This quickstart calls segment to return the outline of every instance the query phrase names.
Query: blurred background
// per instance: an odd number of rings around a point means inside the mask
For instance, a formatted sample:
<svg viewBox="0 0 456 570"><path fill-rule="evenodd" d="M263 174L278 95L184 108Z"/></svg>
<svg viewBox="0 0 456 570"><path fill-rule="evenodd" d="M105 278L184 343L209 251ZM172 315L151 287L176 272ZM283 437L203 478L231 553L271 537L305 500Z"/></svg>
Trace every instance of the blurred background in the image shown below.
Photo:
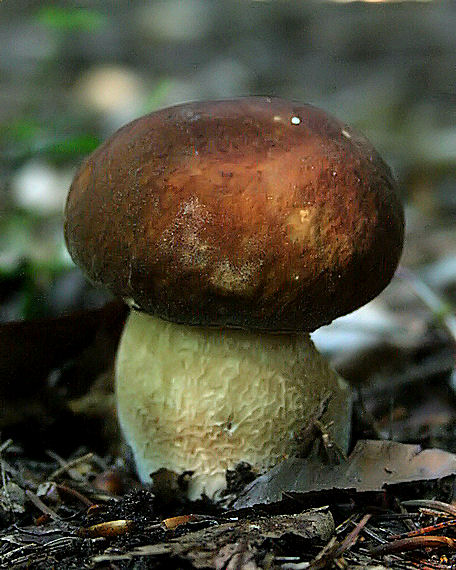
<svg viewBox="0 0 456 570"><path fill-rule="evenodd" d="M61 1L3 0L0 4L0 379L0 431L34 455L49 448L66 456L82 446L102 453L118 451L112 367L115 351L126 313L123 305L106 304L107 293L90 285L68 256L62 235L63 208L71 180L82 159L120 126L144 113L189 100L254 95L278 96L318 105L365 133L394 170L406 210L407 235L401 268L386 291L365 307L312 334L319 349L329 355L334 366L356 389L353 438L380 437L440 447L456 452L456 314L456 2L392 2L208 0Z"/></svg>
<svg viewBox="0 0 456 570"><path fill-rule="evenodd" d="M323 107L366 134L395 171L407 210L407 242L402 262L449 302L456 302L456 4L452 2L401 2L213 1L201 0L56 2L4 0L0 7L0 321L61 315L75 309L102 306L107 296L87 283L66 253L62 231L62 211L72 176L83 158L123 123L158 108L190 100L260 94L289 98ZM388 298L388 304L401 308L409 288L401 288Z"/></svg>

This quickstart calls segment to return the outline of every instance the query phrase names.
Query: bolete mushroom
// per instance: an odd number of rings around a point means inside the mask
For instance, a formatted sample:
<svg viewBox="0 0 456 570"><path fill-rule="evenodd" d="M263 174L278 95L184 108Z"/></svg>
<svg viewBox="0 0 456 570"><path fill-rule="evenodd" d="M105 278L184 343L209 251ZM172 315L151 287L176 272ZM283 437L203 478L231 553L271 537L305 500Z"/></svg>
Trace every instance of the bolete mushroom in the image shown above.
<svg viewBox="0 0 456 570"><path fill-rule="evenodd" d="M318 108L274 98L250 97L241 99L188 103L154 112L121 128L83 163L72 184L66 208L65 235L70 255L92 280L124 298L132 308L117 355L116 386L119 420L126 441L131 447L141 481L147 482L161 467L177 473L192 471L189 494L193 499L203 493L212 496L225 486L225 470L244 460L260 471L297 452L297 434L326 393L332 396L324 421L333 423L333 439L343 448L347 448L350 430L350 389L314 348L308 333L369 301L390 282L401 254L404 228L403 212L389 168L365 138Z"/></svg>

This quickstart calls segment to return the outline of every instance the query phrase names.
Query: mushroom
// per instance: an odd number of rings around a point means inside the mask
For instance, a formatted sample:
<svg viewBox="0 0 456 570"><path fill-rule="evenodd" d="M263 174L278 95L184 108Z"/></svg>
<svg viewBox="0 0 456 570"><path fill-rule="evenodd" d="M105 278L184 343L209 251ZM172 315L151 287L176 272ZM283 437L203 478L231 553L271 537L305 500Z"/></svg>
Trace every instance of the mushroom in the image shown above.
<svg viewBox="0 0 456 570"><path fill-rule="evenodd" d="M391 280L402 250L404 225L403 212L390 170L365 138L317 107L262 96L230 100L195 102L159 110L124 126L85 160L74 178L66 206L65 235L70 255L92 280L124 298L132 309L124 330L116 361L116 388L119 422L126 441L131 448L140 479L148 483L156 471L192 472L188 494L192 498L217 495L225 486L225 471L245 461L259 472L300 451L297 435L326 394L332 395L323 422L333 423L333 440L347 450L350 433L351 391L314 347L308 333L374 298Z"/></svg>

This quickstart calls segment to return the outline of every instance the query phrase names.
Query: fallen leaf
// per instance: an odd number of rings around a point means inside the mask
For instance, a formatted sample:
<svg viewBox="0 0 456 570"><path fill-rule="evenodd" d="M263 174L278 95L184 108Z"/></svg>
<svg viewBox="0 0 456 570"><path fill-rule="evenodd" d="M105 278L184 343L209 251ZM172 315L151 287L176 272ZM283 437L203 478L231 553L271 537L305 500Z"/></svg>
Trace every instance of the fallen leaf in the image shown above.
<svg viewBox="0 0 456 570"><path fill-rule="evenodd" d="M235 510L261 504L272 504L282 501L284 494L298 494L334 490L353 490L359 492L381 491L390 485L411 482L433 480L456 475L456 455L437 449L424 450L418 445L405 444L389 441L360 440L356 445L347 462L337 465L326 465L316 460L295 458L286 460L279 464L247 486L234 505Z"/></svg>

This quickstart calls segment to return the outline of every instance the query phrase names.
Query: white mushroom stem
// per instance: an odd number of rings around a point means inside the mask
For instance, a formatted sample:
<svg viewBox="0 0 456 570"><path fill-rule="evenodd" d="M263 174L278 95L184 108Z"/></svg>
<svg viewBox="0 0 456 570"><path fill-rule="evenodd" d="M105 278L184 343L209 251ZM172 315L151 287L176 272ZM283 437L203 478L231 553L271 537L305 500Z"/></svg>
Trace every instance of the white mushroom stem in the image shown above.
<svg viewBox="0 0 456 570"><path fill-rule="evenodd" d="M162 467L179 474L190 469L193 473L188 494L193 499L204 493L212 497L225 487L225 472L244 460L259 472L296 453L298 445L295 436L305 425L310 415L328 392L333 395L324 422L334 421L331 433L343 450L347 448L350 425L350 393L346 384L331 368L315 348L308 334L274 334L240 330L200 328L170 323L149 315L133 311L128 319L117 355L116 382L118 413L123 434L133 453L139 476L143 482L151 482L151 475Z"/></svg>

